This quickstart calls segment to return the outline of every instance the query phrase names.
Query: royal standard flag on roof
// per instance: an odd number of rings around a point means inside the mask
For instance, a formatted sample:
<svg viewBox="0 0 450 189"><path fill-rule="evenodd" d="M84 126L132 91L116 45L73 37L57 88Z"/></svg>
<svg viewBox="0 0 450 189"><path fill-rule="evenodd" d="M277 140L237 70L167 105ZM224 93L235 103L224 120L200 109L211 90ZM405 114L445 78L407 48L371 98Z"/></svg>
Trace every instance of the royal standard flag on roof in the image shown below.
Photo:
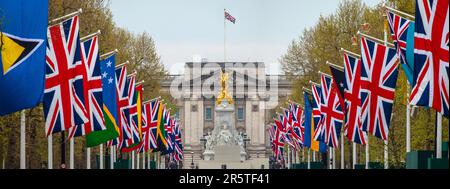
<svg viewBox="0 0 450 189"><path fill-rule="evenodd" d="M18 0L10 0L8 1L0 1L0 92L0 115L4 115L24 109L36 106L41 100L44 89L45 67L45 60L46 50L45 41L47 36L48 16L48 0L36 0L32 1Z"/></svg>

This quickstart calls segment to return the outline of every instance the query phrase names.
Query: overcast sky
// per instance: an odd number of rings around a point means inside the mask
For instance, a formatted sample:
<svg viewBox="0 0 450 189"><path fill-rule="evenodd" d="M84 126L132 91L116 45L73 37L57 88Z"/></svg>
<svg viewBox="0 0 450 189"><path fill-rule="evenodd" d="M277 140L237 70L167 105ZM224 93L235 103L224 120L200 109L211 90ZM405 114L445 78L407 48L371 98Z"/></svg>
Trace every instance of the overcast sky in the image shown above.
<svg viewBox="0 0 450 189"><path fill-rule="evenodd" d="M134 33L140 33L145 31L150 34L155 41L157 52L161 57L166 68L172 73L181 73L184 62L192 61L194 55L199 55L211 61L224 61L224 7L236 20L236 24L226 22L226 41L227 61L256 61L265 62L267 68L266 72L276 74L280 72L279 59L286 51L289 43L300 35L303 30L314 25L320 15L329 15L335 11L340 1L334 0L209 0L111 0L111 9L114 16L114 20L118 26L126 28ZM373 6L381 2L381 0L361 0L369 6Z"/></svg>

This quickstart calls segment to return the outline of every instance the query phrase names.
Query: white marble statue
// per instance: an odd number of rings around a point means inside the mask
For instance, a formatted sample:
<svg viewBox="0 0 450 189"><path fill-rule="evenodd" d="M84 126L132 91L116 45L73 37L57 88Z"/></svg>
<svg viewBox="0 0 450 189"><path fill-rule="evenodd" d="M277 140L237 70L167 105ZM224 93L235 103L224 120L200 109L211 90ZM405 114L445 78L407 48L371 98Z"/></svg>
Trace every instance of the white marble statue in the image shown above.
<svg viewBox="0 0 450 189"><path fill-rule="evenodd" d="M223 127L218 134L217 139L217 145L227 145L232 144L232 141L230 141L234 138L231 136L233 136L226 123L225 124L224 122Z"/></svg>
<svg viewBox="0 0 450 189"><path fill-rule="evenodd" d="M204 149L210 151L213 150L214 141L213 138L209 132L208 135L205 136L206 142L206 146L205 148L207 149Z"/></svg>

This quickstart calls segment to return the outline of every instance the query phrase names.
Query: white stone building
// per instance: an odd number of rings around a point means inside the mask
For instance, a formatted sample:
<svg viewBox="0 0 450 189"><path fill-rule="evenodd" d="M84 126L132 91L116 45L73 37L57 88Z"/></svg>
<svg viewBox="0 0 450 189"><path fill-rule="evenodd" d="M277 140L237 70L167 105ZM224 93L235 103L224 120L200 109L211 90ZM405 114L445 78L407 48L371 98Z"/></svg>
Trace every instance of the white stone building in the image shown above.
<svg viewBox="0 0 450 189"><path fill-rule="evenodd" d="M202 139L207 133L213 130L216 117L215 112L215 106L216 96L220 89L219 80L221 71L224 70L230 75L228 86L228 92L233 96L235 112L232 122L232 126L236 131L246 133L248 140L246 144L246 148L250 157L267 157L270 153L270 148L267 130L267 125L272 122L272 117L279 102L291 94L291 83L283 76L266 74L265 64L261 62L186 62L184 68L184 74L180 75L171 75L169 80L163 81L161 91L172 95L178 108L177 116L183 127L183 139L185 154L185 164L190 163L192 157L195 161L201 158L205 143Z"/></svg>

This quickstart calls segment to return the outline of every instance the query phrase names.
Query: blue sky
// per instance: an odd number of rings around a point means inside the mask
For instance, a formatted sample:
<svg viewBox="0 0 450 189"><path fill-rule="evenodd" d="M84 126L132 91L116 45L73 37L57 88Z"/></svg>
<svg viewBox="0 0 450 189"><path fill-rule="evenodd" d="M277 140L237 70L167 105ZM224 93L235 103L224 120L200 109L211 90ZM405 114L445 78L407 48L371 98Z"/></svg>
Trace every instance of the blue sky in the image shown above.
<svg viewBox="0 0 450 189"><path fill-rule="evenodd" d="M194 55L199 55L211 61L223 61L224 31L224 16L223 9L226 8L229 13L236 18L236 24L226 22L226 41L227 61L265 61L268 73L280 73L278 60L285 53L290 42L299 36L303 30L314 25L320 15L329 15L336 10L340 0L212 0L111 0L111 8L114 20L118 26L126 28L134 33L140 33L145 31L151 35L155 42L158 54L160 55L165 66L172 74L182 72L183 62L192 61ZM381 2L381 0L361 0L369 6L373 6Z"/></svg>

